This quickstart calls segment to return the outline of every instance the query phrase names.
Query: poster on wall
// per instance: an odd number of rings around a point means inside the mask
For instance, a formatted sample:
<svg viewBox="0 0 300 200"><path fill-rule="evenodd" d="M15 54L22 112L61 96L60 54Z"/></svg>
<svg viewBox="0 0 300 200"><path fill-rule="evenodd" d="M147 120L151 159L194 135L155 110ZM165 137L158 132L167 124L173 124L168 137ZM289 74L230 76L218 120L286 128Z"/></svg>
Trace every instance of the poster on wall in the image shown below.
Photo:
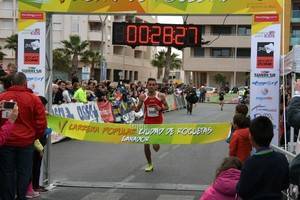
<svg viewBox="0 0 300 200"><path fill-rule="evenodd" d="M260 15L260 17L254 16L254 22L252 28L251 53L251 70L250 93L256 95L250 95L250 114L252 119L261 116L267 116L273 123L274 133L273 144L278 144L279 134L279 98L280 76L280 45L281 31L280 33L281 26L279 23L279 18L268 15L264 16Z"/></svg>
<svg viewBox="0 0 300 200"><path fill-rule="evenodd" d="M45 33L46 26L45 21L45 17L44 13L37 13L21 12L20 15L18 39L18 71L26 74L27 80L28 88L32 89L34 93L38 95L45 96Z"/></svg>

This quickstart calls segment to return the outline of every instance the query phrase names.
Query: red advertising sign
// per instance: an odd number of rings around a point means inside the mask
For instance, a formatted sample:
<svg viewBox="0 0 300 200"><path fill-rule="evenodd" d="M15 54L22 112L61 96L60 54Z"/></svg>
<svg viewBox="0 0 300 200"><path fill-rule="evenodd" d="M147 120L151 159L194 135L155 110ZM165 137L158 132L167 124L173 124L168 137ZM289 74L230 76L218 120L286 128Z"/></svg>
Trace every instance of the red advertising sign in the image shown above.
<svg viewBox="0 0 300 200"><path fill-rule="evenodd" d="M22 18L20 19L32 19L43 20L44 18L44 13L28 12L22 12L20 17Z"/></svg>
<svg viewBox="0 0 300 200"><path fill-rule="evenodd" d="M278 22L279 20L279 15L277 14L263 14L259 15L255 15L254 20L256 22Z"/></svg>

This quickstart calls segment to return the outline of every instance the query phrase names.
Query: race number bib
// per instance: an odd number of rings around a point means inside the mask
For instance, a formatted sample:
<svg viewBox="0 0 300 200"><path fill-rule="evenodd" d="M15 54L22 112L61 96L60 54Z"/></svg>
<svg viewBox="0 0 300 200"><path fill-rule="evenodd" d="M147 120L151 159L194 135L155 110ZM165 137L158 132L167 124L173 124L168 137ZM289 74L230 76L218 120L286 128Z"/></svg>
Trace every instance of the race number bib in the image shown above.
<svg viewBox="0 0 300 200"><path fill-rule="evenodd" d="M150 117L158 117L159 115L159 111L157 111L155 107L148 106L147 109L147 116Z"/></svg>

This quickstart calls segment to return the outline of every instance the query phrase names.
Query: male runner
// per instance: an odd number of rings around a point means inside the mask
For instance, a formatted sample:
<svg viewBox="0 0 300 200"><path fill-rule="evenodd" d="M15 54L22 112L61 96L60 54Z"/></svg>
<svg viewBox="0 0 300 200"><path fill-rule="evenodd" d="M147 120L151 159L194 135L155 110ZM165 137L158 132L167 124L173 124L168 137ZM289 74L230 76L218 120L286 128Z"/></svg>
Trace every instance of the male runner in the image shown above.
<svg viewBox="0 0 300 200"><path fill-rule="evenodd" d="M163 122L163 111L168 110L168 106L166 100L165 95L157 91L157 84L155 79L153 78L149 78L147 82L147 86L148 92L140 95L139 98L139 102L135 110L137 112L141 109L144 104L144 124L162 124ZM144 150L148 165L145 169L146 172L150 172L154 169L151 158L151 154L150 145L148 144L144 144ZM156 152L160 149L160 145L158 144L153 144L153 148Z"/></svg>

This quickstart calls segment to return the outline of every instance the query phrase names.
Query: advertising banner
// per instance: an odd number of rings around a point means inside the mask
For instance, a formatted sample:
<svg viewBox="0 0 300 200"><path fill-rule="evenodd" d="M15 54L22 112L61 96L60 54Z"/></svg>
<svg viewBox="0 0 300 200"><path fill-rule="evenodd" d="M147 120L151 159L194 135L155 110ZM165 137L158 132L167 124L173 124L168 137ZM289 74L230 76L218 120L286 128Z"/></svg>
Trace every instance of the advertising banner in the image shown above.
<svg viewBox="0 0 300 200"><path fill-rule="evenodd" d="M278 144L279 122L279 98L280 76L280 64L281 26L279 23L279 19L277 15L254 15L254 22L252 28L251 53L251 70L250 93L250 110L251 118L255 118L259 116L266 116L272 120L274 127L274 133L275 135L272 142L274 144Z"/></svg>
<svg viewBox="0 0 300 200"><path fill-rule="evenodd" d="M25 73L28 83L28 87L33 90L35 94L45 96L45 35L46 33L45 14L43 13L39 13L21 12L19 16L19 22L18 31L19 29L18 38L18 71Z"/></svg>
<svg viewBox="0 0 300 200"><path fill-rule="evenodd" d="M64 136L79 140L107 143L122 144L205 144L225 140L230 129L230 123L221 123L213 124L215 123L199 124L161 124L157 125L131 124L123 124L101 123L88 122L77 120L52 116L48 116L48 126L58 133Z"/></svg>
<svg viewBox="0 0 300 200"><path fill-rule="evenodd" d="M75 103L56 105L52 105L52 111L53 115L59 116L62 117L88 121L99 122L99 123L103 122L102 118L101 117L100 112L96 103L97 102L88 102L87 104L79 103ZM54 130L51 135L51 142L54 143L58 142L64 139L66 137L59 134Z"/></svg>
<svg viewBox="0 0 300 200"><path fill-rule="evenodd" d="M39 11L41 10L46 12L61 13L87 13L91 14L108 13L123 13L146 14L244 14L267 13L282 13L283 0L266 0L262 1L258 0L188 0L76 0L78 1L70 0L19 0L19 9L23 11Z"/></svg>
<svg viewBox="0 0 300 200"><path fill-rule="evenodd" d="M97 104L100 111L101 117L105 123L111 122L110 123L114 122L114 116L112 110L112 104L108 101L104 102L98 102Z"/></svg>

